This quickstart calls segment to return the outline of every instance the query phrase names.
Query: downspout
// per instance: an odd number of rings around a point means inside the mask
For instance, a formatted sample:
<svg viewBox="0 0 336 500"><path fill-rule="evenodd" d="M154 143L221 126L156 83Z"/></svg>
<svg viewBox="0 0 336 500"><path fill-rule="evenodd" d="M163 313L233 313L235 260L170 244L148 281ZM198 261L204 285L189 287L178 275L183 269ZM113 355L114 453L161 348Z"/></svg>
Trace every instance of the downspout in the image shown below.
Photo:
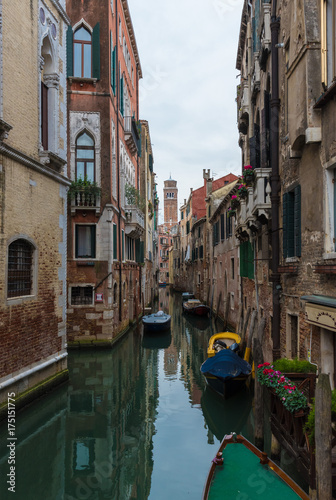
<svg viewBox="0 0 336 500"><path fill-rule="evenodd" d="M271 69L272 73L271 99L270 103L271 109L271 129L270 133L271 149L270 157L272 170L271 175L271 194L272 216L272 266L273 298L273 320L272 329L273 351L273 360L280 359L280 292L281 288L280 275L278 271L279 261L279 213L280 197L279 193L280 189L279 164L279 111L280 107L279 92L278 48L277 48L280 25L280 18L277 17L277 1L273 0L271 26L271 61L272 65Z"/></svg>
<svg viewBox="0 0 336 500"><path fill-rule="evenodd" d="M121 217L120 194L120 158L119 135L119 98L120 86L119 63L119 59L118 55L119 51L119 37L118 14L118 0L115 1L116 9L115 7L116 38L116 73L117 77L116 94L116 111L117 115L116 138L117 146L116 151L117 157L116 161L118 166L117 171L117 176L118 214L118 221L119 235L118 239L119 257L120 261L119 262L119 321L122 322L122 274L121 263L122 265L121 256Z"/></svg>

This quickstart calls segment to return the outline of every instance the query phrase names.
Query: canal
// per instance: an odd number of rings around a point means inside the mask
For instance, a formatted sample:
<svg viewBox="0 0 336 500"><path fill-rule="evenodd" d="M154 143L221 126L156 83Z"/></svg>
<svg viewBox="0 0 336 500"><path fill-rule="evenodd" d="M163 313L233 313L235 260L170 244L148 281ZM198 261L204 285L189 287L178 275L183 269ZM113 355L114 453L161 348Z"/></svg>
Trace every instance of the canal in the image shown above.
<svg viewBox="0 0 336 500"><path fill-rule="evenodd" d="M70 376L69 383L59 388L18 414L16 421L16 496L8 491L6 482L9 470L6 423L0 425L0 490L2 499L13 498L29 500L148 500L195 500L200 499L210 463L224 434L232 431L241 432L250 440L253 435L252 398L248 392L243 392L226 401L222 401L206 387L199 368L205 359L208 340L213 333L221 330L222 325L208 319L185 317L182 313L181 294L170 294L169 289L160 289L159 306L172 315L171 331L166 335L151 337L143 335L142 326L132 330L111 350L92 350L70 351L68 361Z"/></svg>

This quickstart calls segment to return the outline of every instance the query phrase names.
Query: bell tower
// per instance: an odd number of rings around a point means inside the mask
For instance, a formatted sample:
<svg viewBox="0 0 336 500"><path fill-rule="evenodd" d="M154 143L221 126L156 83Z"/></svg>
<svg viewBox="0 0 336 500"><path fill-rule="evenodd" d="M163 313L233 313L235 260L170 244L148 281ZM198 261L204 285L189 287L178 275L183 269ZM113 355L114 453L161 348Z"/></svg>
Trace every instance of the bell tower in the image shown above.
<svg viewBox="0 0 336 500"><path fill-rule="evenodd" d="M164 224L169 227L175 226L178 222L178 196L177 181L173 180L170 175L169 180L164 181L164 190L163 188L164 196Z"/></svg>

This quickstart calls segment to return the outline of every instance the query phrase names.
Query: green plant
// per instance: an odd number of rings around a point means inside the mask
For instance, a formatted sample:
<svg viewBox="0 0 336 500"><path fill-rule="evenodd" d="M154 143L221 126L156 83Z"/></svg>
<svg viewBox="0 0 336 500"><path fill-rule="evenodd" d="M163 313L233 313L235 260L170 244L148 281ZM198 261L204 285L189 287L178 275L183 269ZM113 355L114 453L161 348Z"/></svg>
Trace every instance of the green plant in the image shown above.
<svg viewBox="0 0 336 500"><path fill-rule="evenodd" d="M284 373L316 373L317 367L306 360L300 360L297 358L293 359L293 360L285 358L281 358L274 362L274 368Z"/></svg>
<svg viewBox="0 0 336 500"><path fill-rule="evenodd" d="M146 203L145 199L141 196L139 190L138 190L133 186L129 184L126 184L125 189L125 196L127 204L136 206L145 213L146 207Z"/></svg>
<svg viewBox="0 0 336 500"><path fill-rule="evenodd" d="M69 188L68 194L71 199L75 198L79 193L84 193L85 197L90 196L97 196L101 194L101 189L95 181L89 181L85 175L84 180L80 177L72 182Z"/></svg>
<svg viewBox="0 0 336 500"><path fill-rule="evenodd" d="M257 378L260 384L273 389L275 393L281 401L284 407L292 413L307 408L307 399L300 390L299 391L293 383L279 371L274 369L273 365L269 363L264 363L259 365L258 364L257 374Z"/></svg>
<svg viewBox="0 0 336 500"><path fill-rule="evenodd" d="M239 198L244 198L246 197L248 193L246 184L242 183L238 186L238 192Z"/></svg>
<svg viewBox="0 0 336 500"><path fill-rule="evenodd" d="M254 171L251 165L246 165L248 166L244 166L243 173L242 177L245 184L249 185L253 182L254 178Z"/></svg>
<svg viewBox="0 0 336 500"><path fill-rule="evenodd" d="M315 440L315 398L312 399L312 404L308 415L306 423L303 430L307 433L309 442L313 447ZM332 422L336 422L336 390L335 388L332 392L331 405L331 418Z"/></svg>

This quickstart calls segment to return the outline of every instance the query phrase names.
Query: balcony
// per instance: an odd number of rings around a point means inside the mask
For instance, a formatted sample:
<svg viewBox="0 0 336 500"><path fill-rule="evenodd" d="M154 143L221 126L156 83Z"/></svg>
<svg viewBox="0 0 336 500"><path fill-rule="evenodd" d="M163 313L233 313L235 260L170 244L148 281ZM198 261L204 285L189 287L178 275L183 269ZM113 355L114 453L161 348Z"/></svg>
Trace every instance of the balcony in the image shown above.
<svg viewBox="0 0 336 500"><path fill-rule="evenodd" d="M237 113L238 129L242 134L246 135L248 129L249 121L249 93L248 84L247 80L243 80L241 84L237 89Z"/></svg>
<svg viewBox="0 0 336 500"><path fill-rule="evenodd" d="M124 118L124 126L125 140L126 144L130 151L133 156L137 153L140 154L140 148L141 150L140 141L140 137L135 119L129 115Z"/></svg>
<svg viewBox="0 0 336 500"><path fill-rule="evenodd" d="M125 234L131 238L135 239L139 238L144 235L145 229L144 231L145 225L145 218L144 214L137 206L133 205L125 205L125 214L126 218L125 225Z"/></svg>
<svg viewBox="0 0 336 500"><path fill-rule="evenodd" d="M77 209L84 210L82 209L89 210L95 210L97 216L99 216L101 209L100 205L101 203L101 199L99 194L96 194L85 189L80 189L71 194L71 215L75 215Z"/></svg>
<svg viewBox="0 0 336 500"><path fill-rule="evenodd" d="M271 173L271 169L267 168L254 169L254 180L253 185L247 188L247 196L240 200L240 205L237 211L237 218L236 233L237 237L243 237L248 235L250 231L255 232L259 230L262 223L264 223L270 218L271 212L271 198L270 200L271 187L269 181L269 177Z"/></svg>

